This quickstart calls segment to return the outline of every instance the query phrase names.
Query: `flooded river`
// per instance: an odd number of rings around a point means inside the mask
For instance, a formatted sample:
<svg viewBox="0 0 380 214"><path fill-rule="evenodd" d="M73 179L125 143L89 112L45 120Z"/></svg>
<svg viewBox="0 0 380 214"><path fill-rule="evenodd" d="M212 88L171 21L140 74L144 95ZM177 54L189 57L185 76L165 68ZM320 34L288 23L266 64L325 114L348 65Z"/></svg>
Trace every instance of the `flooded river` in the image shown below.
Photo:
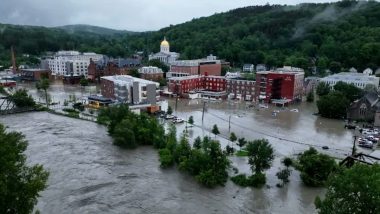
<svg viewBox="0 0 380 214"><path fill-rule="evenodd" d="M162 170L159 166L157 151L150 147L143 147L133 150L124 150L112 145L112 141L104 127L91 122L63 117L43 112L1 116L0 122L8 126L10 130L16 130L25 134L30 144L26 152L29 162L42 164L50 171L49 186L41 195L37 207L43 213L229 213L315 213L314 198L325 191L320 188L309 188L302 185L297 171L293 171L288 185L281 189L275 186L278 181L275 175L281 165L280 161L285 156L289 156L304 151L311 145L322 151L321 147L327 145L330 149L324 152L340 158L351 151L353 132L344 129L342 121L323 119L311 114L317 110L313 105L306 103L286 109L258 109L247 108L245 103L207 103L202 126L202 114L203 102L199 100L180 100L175 115L186 119L192 114L196 126L189 130L191 140L200 134L214 136L208 132L214 124L218 125L221 135L217 137L223 147L229 143L225 138L229 135L229 119L231 123L231 130L238 136L248 139L267 138L275 149L276 158L272 168L267 171L268 186L260 189L238 187L228 180L225 187L218 187L214 189L208 189L201 186L190 176L173 169ZM231 157L232 165L244 173L250 173L246 158ZM53 86L52 97L61 94L59 86ZM185 124L181 124L176 126L179 133L185 128ZM272 110L279 110L278 116L272 116ZM75 89L68 87L69 93L78 93ZM175 108L174 100L169 100L169 105ZM291 108L297 108L300 112L290 112ZM60 97L68 97L64 92ZM53 91L57 87L57 94Z"/></svg>

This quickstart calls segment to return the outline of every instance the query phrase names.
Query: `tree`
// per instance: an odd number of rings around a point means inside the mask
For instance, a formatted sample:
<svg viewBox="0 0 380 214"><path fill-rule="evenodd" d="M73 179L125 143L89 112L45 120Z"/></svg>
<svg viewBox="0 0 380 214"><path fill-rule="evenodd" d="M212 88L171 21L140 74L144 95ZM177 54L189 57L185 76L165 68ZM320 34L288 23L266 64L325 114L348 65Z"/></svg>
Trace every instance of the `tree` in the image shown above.
<svg viewBox="0 0 380 214"><path fill-rule="evenodd" d="M21 108L24 107L33 107L35 106L35 102L33 98L29 95L28 94L26 89L19 89L12 95L10 97L12 101L16 106Z"/></svg>
<svg viewBox="0 0 380 214"><path fill-rule="evenodd" d="M317 87L316 90L316 92L318 96L322 96L326 95L330 92L330 88L329 84L324 82L320 82Z"/></svg>
<svg viewBox="0 0 380 214"><path fill-rule="evenodd" d="M256 174L262 173L265 170L270 168L273 160L274 158L274 152L272 147L266 139L262 139L258 140L254 140L253 142L249 142L246 147L249 157L249 163L251 167L252 172Z"/></svg>
<svg viewBox="0 0 380 214"><path fill-rule="evenodd" d="M160 165L162 168L166 168L172 166L174 163L174 158L170 150L166 148L162 149L160 149L159 152Z"/></svg>
<svg viewBox="0 0 380 214"><path fill-rule="evenodd" d="M323 186L332 172L336 170L337 166L335 160L331 157L327 155L318 153L314 148L309 148L311 149L307 150L298 157L298 166L296 167L301 173L300 175L301 179L305 185L314 187Z"/></svg>
<svg viewBox="0 0 380 214"><path fill-rule="evenodd" d="M285 166L287 168L289 168L291 165L292 167L293 161L291 158L287 157L283 159L282 162Z"/></svg>
<svg viewBox="0 0 380 214"><path fill-rule="evenodd" d="M40 81L36 83L36 88L39 90L43 90L45 95L46 106L49 107L49 103L47 91L50 86L50 84L49 79L45 78L41 78L41 80Z"/></svg>
<svg viewBox="0 0 380 214"><path fill-rule="evenodd" d="M340 81L338 81L334 86L334 90L337 91L339 91L344 94L344 96L350 101L348 102L352 102L357 99L358 99L362 96L363 92L363 90L359 88L352 84L348 84L344 82Z"/></svg>
<svg viewBox="0 0 380 214"><path fill-rule="evenodd" d="M201 149L202 145L202 141L200 137L198 137L200 136L196 137L193 143L193 147L196 149Z"/></svg>
<svg viewBox="0 0 380 214"><path fill-rule="evenodd" d="M27 142L22 134L18 132L7 132L3 125L0 124L0 201L0 213L31 213L36 203L39 196L39 192L45 189L47 185L46 184L49 174L41 165L34 165L30 166L26 162L26 157L24 153L27 147Z"/></svg>
<svg viewBox="0 0 380 214"><path fill-rule="evenodd" d="M230 141L234 143L237 139L237 138L234 132L231 132L230 137Z"/></svg>
<svg viewBox="0 0 380 214"><path fill-rule="evenodd" d="M83 76L80 80L80 85L83 86L88 86L89 85L89 81Z"/></svg>
<svg viewBox="0 0 380 214"><path fill-rule="evenodd" d="M238 141L238 147L239 145L241 151L242 147L244 147L247 142L245 139L246 138L239 138Z"/></svg>
<svg viewBox="0 0 380 214"><path fill-rule="evenodd" d="M193 116L190 116L188 120L188 123L192 125L194 124L194 121Z"/></svg>
<svg viewBox="0 0 380 214"><path fill-rule="evenodd" d="M284 186L286 182L287 184L289 181L289 179L288 179L290 175L290 173L291 173L289 169L285 168L286 169L283 169L277 172L276 175L278 179L282 181L282 183L277 186Z"/></svg>
<svg viewBox="0 0 380 214"><path fill-rule="evenodd" d="M138 70L139 69L130 69L129 71L129 75L130 75L134 77L140 78L141 75L140 74Z"/></svg>
<svg viewBox="0 0 380 214"><path fill-rule="evenodd" d="M346 169L342 169L330 177L327 183L327 191L323 200L318 197L316 198L315 203L317 209L320 214L331 213L341 214L350 213L380 213L380 166L377 164L373 165L355 164L352 168Z"/></svg>
<svg viewBox="0 0 380 214"><path fill-rule="evenodd" d="M317 105L319 113L320 114L324 117L331 118L344 118L346 115L346 109L348 106L350 102L349 101L342 92L338 91L335 91L331 92L327 95L323 96L317 101Z"/></svg>
<svg viewBox="0 0 380 214"><path fill-rule="evenodd" d="M307 99L306 97L307 102L313 102L314 100L314 93L315 92L311 91L307 94Z"/></svg>
<svg viewBox="0 0 380 214"><path fill-rule="evenodd" d="M170 115L174 112L173 111L171 107L172 106L168 106L167 113L169 115Z"/></svg>
<svg viewBox="0 0 380 214"><path fill-rule="evenodd" d="M216 139L216 135L220 134L219 130L216 124L214 124L212 131L212 132L215 136Z"/></svg>

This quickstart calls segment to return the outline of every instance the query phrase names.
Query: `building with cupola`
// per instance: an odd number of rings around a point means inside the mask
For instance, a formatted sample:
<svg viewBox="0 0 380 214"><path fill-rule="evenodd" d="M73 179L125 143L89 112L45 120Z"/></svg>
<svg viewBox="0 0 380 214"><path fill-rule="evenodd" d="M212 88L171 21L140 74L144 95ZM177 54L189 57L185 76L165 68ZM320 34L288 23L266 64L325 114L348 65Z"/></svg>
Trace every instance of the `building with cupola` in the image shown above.
<svg viewBox="0 0 380 214"><path fill-rule="evenodd" d="M180 54L175 52L170 52L170 45L168 41L167 41L165 37L164 39L161 43L160 48L160 52L152 54L149 55L149 60L152 60L157 59L162 62L169 65L171 64L179 58Z"/></svg>

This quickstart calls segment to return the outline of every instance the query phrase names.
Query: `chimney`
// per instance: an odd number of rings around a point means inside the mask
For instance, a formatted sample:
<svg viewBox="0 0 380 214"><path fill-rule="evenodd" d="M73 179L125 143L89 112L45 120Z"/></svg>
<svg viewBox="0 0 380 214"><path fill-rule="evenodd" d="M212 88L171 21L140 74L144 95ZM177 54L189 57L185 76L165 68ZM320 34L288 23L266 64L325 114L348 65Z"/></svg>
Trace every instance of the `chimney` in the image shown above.
<svg viewBox="0 0 380 214"><path fill-rule="evenodd" d="M13 46L11 46L11 54L12 66L12 70L13 74L16 74L18 69L17 69L16 65L16 61L14 51Z"/></svg>

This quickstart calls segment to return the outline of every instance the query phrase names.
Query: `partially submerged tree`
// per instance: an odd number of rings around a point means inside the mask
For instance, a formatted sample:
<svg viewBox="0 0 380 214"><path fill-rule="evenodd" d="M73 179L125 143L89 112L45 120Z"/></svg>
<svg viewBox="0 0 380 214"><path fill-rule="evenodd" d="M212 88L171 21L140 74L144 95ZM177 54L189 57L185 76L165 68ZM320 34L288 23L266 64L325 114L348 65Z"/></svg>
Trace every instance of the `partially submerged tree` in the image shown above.
<svg viewBox="0 0 380 214"><path fill-rule="evenodd" d="M50 84L49 79L45 78L41 78L39 82L36 83L36 88L39 90L43 90L45 95L45 98L46 106L49 107L49 102L48 95L47 91L50 86Z"/></svg>
<svg viewBox="0 0 380 214"><path fill-rule="evenodd" d="M212 130L212 132L215 136L216 139L216 135L220 134L218 127L215 123Z"/></svg>
<svg viewBox="0 0 380 214"><path fill-rule="evenodd" d="M301 179L305 185L314 187L323 186L327 180L329 176L337 167L335 160L331 157L327 155L318 153L314 148L309 148L311 149L307 150L298 157L297 169L301 172Z"/></svg>
<svg viewBox="0 0 380 214"><path fill-rule="evenodd" d="M35 165L29 166L26 162L26 157L24 153L27 147L27 143L21 133L15 132L6 132L4 126L0 124L0 201L0 213L31 213L36 203L39 196L39 192L45 189L47 185L46 184L49 174L41 165Z"/></svg>
<svg viewBox="0 0 380 214"><path fill-rule="evenodd" d="M324 82L320 82L317 87L316 90L316 92L318 96L322 96L326 95L330 92L330 88L329 84Z"/></svg>

